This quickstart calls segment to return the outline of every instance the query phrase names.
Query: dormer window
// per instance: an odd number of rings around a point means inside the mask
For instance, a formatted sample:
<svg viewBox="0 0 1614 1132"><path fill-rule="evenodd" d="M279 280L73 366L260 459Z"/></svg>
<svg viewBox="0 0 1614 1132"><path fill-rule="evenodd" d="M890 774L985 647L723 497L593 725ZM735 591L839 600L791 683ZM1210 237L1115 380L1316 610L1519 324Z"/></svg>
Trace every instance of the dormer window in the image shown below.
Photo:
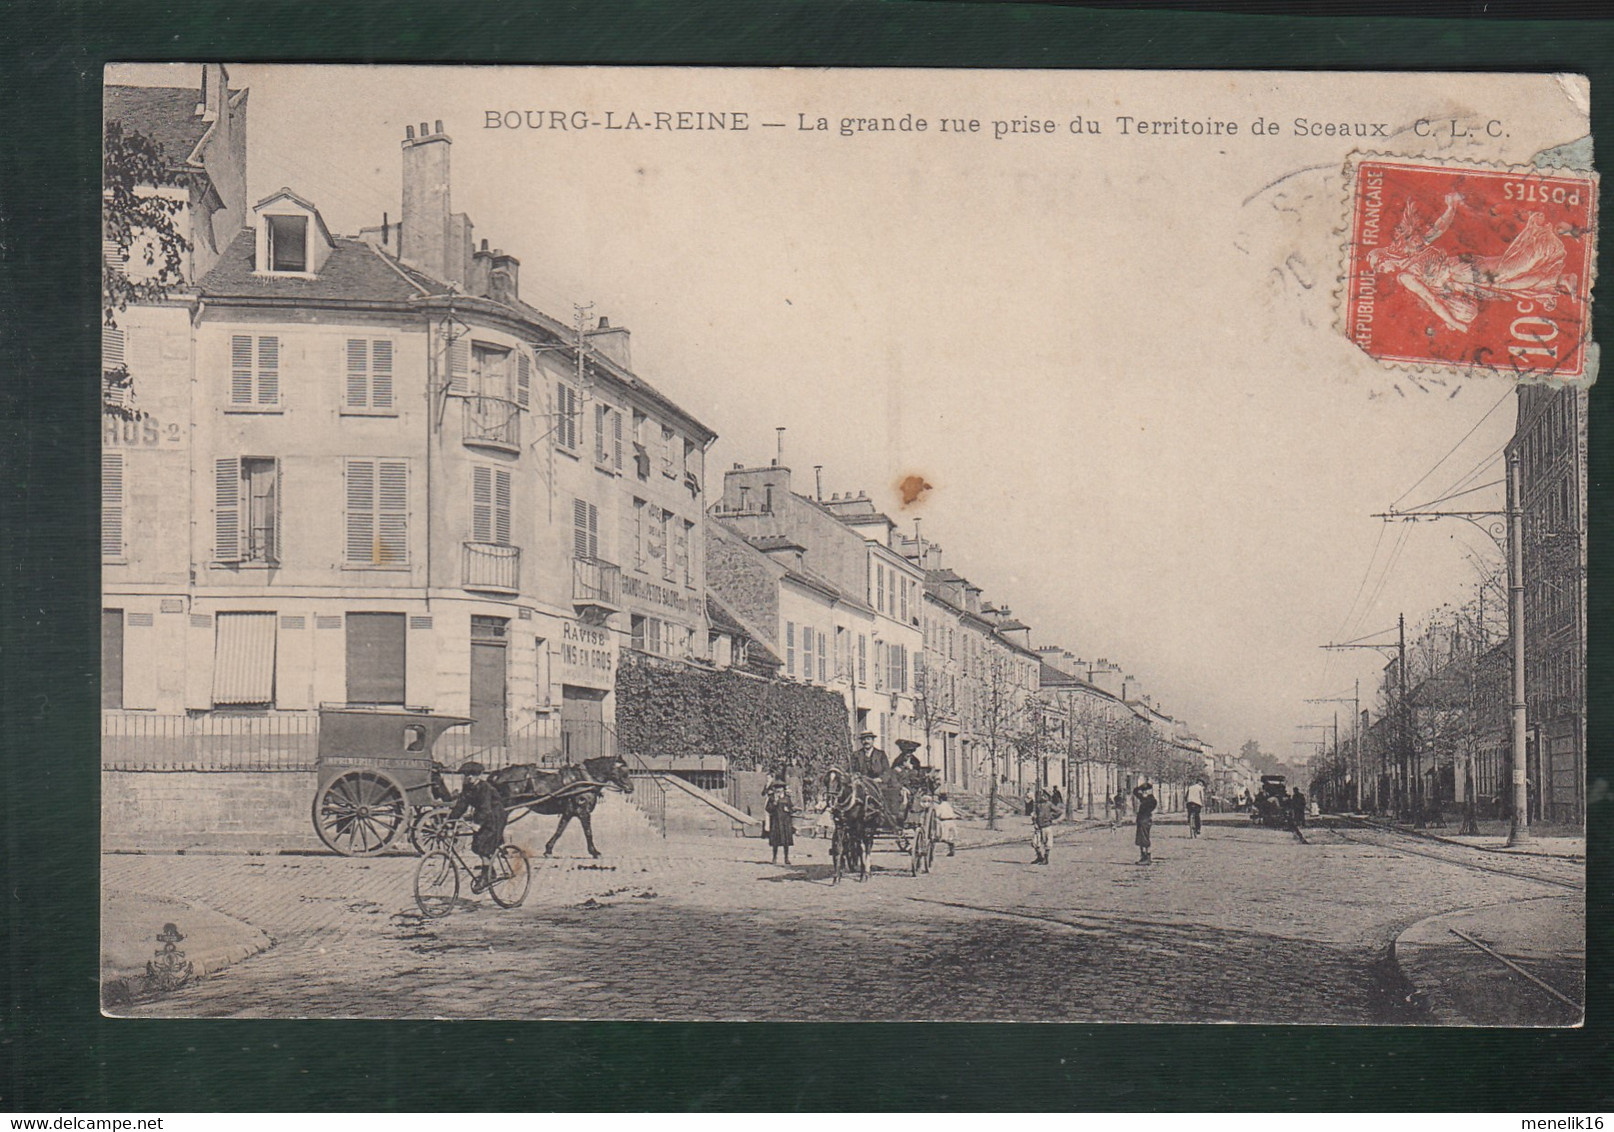
<svg viewBox="0 0 1614 1132"><path fill-rule="evenodd" d="M305 216L270 215L263 218L267 228L267 254L268 270L275 272L306 272L308 268L307 239L309 219Z"/></svg>

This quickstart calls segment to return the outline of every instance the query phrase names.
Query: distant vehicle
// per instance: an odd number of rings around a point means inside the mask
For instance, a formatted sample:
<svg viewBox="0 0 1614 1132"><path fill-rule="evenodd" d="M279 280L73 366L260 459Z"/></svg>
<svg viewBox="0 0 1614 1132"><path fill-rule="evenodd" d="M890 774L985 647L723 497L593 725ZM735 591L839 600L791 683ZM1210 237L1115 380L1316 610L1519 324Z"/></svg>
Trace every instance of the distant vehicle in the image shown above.
<svg viewBox="0 0 1614 1132"><path fill-rule="evenodd" d="M1251 821L1270 827L1285 827L1289 822L1287 801L1289 796L1285 775L1262 775L1260 791L1254 796L1250 814Z"/></svg>

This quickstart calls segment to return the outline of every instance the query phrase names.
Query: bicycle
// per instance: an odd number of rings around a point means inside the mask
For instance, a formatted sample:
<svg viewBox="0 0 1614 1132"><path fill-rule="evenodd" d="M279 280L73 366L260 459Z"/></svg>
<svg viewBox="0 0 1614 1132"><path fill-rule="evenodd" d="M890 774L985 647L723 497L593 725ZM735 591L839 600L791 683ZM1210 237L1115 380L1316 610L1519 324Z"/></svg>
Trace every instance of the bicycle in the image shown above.
<svg viewBox="0 0 1614 1132"><path fill-rule="evenodd" d="M417 905L425 916L437 919L447 915L459 897L461 871L471 877L471 894L485 890L501 908L515 908L523 902L530 888L531 872L527 853L516 845L504 843L491 860L489 874L484 883L479 865L468 864L460 846L469 829L467 823L455 822L451 835L439 843L443 846L426 854L418 863L414 883L414 894Z"/></svg>

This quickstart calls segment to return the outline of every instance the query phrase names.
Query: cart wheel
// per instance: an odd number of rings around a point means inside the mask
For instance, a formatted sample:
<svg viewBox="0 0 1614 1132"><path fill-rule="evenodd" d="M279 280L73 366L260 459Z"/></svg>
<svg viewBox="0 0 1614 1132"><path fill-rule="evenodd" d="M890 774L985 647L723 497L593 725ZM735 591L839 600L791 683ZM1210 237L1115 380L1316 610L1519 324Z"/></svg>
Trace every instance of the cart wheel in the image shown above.
<svg viewBox="0 0 1614 1132"><path fill-rule="evenodd" d="M450 854L440 850L429 853L420 860L414 880L414 894L417 905L425 916L435 918L446 916L457 899L459 890L459 870Z"/></svg>
<svg viewBox="0 0 1614 1132"><path fill-rule="evenodd" d="M918 876L921 867L922 855L922 838L916 834L912 839L910 854L910 876Z"/></svg>
<svg viewBox="0 0 1614 1132"><path fill-rule="evenodd" d="M368 770L353 770L340 775L316 795L312 812L316 832L326 846L343 856L372 856L387 848L398 836L406 824L408 808L403 791L395 779L383 772Z"/></svg>
<svg viewBox="0 0 1614 1132"><path fill-rule="evenodd" d="M915 841L914 851L918 870L929 874L934 855L934 843L926 826L922 824L919 828Z"/></svg>
<svg viewBox="0 0 1614 1132"><path fill-rule="evenodd" d="M409 830L409 839L416 852L423 855L436 850L446 850L453 838L453 823L447 818L448 810L445 806L419 809Z"/></svg>

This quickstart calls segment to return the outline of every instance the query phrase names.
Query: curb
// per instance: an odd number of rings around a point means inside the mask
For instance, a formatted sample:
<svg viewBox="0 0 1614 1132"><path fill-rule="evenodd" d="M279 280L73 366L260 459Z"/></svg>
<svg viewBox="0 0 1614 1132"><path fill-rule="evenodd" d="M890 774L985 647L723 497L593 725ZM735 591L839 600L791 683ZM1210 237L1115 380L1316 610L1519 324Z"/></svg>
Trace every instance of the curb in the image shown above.
<svg viewBox="0 0 1614 1132"><path fill-rule="evenodd" d="M177 905L176 922L182 922L186 911L203 912L230 922L238 932L247 936L244 941L219 943L201 949L185 952L184 959L191 969L182 986L216 976L226 968L271 949L278 942L263 929L237 916L198 902L137 892L119 893L123 897L149 900L155 903ZM179 988L163 985L148 972L106 976L101 982L101 1002L103 1009L154 999ZM106 925L103 912L103 932Z"/></svg>
<svg viewBox="0 0 1614 1132"><path fill-rule="evenodd" d="M1388 832L1392 832L1467 849L1510 856L1526 856L1553 860L1586 861L1585 853L1573 854L1533 851L1527 848L1514 848L1477 845L1424 830L1352 816L1333 814L1327 816L1340 821L1345 821Z"/></svg>

